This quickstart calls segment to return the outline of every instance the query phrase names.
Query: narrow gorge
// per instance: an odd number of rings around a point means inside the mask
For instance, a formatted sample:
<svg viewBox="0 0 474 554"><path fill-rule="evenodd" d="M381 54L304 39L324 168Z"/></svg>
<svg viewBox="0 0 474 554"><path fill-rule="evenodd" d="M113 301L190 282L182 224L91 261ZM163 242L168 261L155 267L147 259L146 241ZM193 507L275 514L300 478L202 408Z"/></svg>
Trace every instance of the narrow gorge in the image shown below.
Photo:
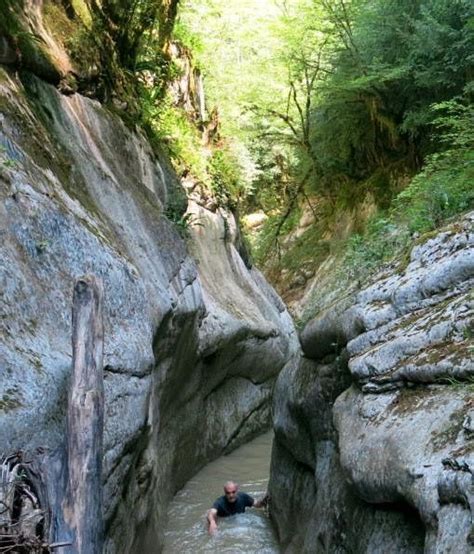
<svg viewBox="0 0 474 554"><path fill-rule="evenodd" d="M103 279L105 299L105 342L104 373L105 395L104 493L109 552L145 551L160 535L164 507L174 494L205 462L255 436L270 425L270 396L275 376L298 346L293 324L283 304L255 268L247 268L235 245L235 223L230 213L212 212L197 206L202 226L197 227L192 258L184 242L163 214L167 199L179 185L166 163L155 158L141 135L128 131L118 118L109 114L96 102L79 96L63 97L51 86L29 75L28 91L21 82L2 70L2 141L9 156L19 163L2 174L2 348L3 354L2 445L9 445L9 452L44 450L56 453L61 464L67 391L70 362L72 284L85 273L92 273ZM42 106L44 122L30 110L31 95L36 106Z"/></svg>
<svg viewBox="0 0 474 554"><path fill-rule="evenodd" d="M474 552L474 180L471 149L458 165L464 170L460 207L439 217L429 230L410 229L391 255L382 254L367 274L352 275L336 248L365 226L386 200L379 188L362 187L359 205L305 187L321 166L277 149L271 167L264 166L269 144L258 145L260 160L250 172L247 150L241 164L255 182L246 193L234 177L233 146L217 108L211 110L204 95L203 68L196 67L177 13L179 1L1 0L0 43L0 501L0 552L154 554L164 550L168 507L176 494L202 467L273 428L274 433L269 481L269 515L283 553L386 553L469 554ZM68 411L73 356L71 311L74 285L85 276L94 276L103 287L103 356L104 422L102 450L100 532L86 547L73 521L80 504L71 507ZM379 165L395 176L394 197L408 184L416 147L390 135L391 152ZM304 114L295 84L290 81L296 111L304 130L322 114ZM389 131L374 103L372 116L381 137L374 137L370 158ZM254 219L270 224L257 243L250 225L241 223L254 212ZM384 247L400 239L389 215L384 221ZM301 238L310 227L318 237L302 253ZM273 114L250 104L245 109L264 121ZM302 143L307 156L312 149L309 130ZM270 123L258 133L278 136ZM292 125L289 114L276 120ZM102 33L95 43L86 41L93 34ZM152 48L160 52L151 67ZM472 135L459 148L471 148Z"/></svg>

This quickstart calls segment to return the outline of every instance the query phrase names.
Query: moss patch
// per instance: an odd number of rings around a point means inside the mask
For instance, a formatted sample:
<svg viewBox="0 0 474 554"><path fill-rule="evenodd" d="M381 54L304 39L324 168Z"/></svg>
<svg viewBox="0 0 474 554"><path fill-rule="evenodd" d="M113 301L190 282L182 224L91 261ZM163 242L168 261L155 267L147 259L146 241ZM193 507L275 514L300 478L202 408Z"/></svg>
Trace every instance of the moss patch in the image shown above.
<svg viewBox="0 0 474 554"><path fill-rule="evenodd" d="M423 385L401 389L399 393L390 405L391 415L395 417L411 413L419 409L426 409L436 406L436 400L439 395L438 392Z"/></svg>
<svg viewBox="0 0 474 554"><path fill-rule="evenodd" d="M474 405L474 399L469 398L462 407L452 413L449 419L449 425L445 428L439 431L434 431L432 434L432 443L435 450L441 450L455 442L462 429L463 422L466 414Z"/></svg>
<svg viewBox="0 0 474 554"><path fill-rule="evenodd" d="M90 29L92 24L91 16L86 5L83 2L77 1L73 3L74 13L78 15L72 19L68 16L63 6L52 0L45 0L43 9L44 22L56 42L67 53L69 57L74 63L80 73L87 74L92 66L100 67L100 56L98 47L94 40Z"/></svg>
<svg viewBox="0 0 474 554"><path fill-rule="evenodd" d="M3 395L0 399L0 411L7 412L20 408L23 406L21 395L17 388L18 387L13 387L6 390Z"/></svg>
<svg viewBox="0 0 474 554"><path fill-rule="evenodd" d="M91 14L87 5L83 0L70 0L73 7L74 11L80 18L84 24L90 26L92 22Z"/></svg>

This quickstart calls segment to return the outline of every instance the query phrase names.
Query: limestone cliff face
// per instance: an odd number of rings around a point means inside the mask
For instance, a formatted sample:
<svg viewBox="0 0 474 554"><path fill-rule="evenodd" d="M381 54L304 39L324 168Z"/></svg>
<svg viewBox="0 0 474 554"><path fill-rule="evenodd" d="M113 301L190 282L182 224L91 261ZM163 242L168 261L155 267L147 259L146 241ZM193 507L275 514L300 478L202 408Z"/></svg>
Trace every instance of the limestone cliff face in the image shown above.
<svg viewBox="0 0 474 554"><path fill-rule="evenodd" d="M292 359L278 378L274 402L276 440L272 460L271 492L273 499L273 515L286 552L385 552L470 553L474 547L474 411L473 379L474 375L474 217L471 213L413 249L408 265L403 272L388 271L359 292L337 299L332 306L308 323L301 336L305 357Z"/></svg>
<svg viewBox="0 0 474 554"><path fill-rule="evenodd" d="M34 76L0 69L1 118L0 123L0 334L0 443L5 454L20 449L33 453L39 448L48 451L60 466L63 461L66 398L71 367L71 302L74 279L89 272L103 279L105 292L105 379L106 405L104 471L107 553L156 552L159 548L165 506L176 490L206 461L252 437L270 424L269 398L275 377L297 346L293 324L284 306L256 269L245 266L235 245L236 229L232 215L221 211L213 213L194 203L190 208L199 214L199 225L189 229L189 238L185 241L165 216L166 206L180 195L178 181L164 158L158 160L139 131L129 129L96 101L74 94L66 97Z"/></svg>

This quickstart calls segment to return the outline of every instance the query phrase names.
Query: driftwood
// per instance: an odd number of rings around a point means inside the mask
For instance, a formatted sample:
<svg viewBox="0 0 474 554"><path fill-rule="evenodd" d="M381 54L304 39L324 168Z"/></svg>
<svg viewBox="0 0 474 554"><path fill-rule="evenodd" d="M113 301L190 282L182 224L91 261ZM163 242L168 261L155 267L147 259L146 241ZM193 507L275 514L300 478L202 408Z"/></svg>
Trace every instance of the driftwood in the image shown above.
<svg viewBox="0 0 474 554"><path fill-rule="evenodd" d="M19 452L0 458L0 553L23 554L103 554L102 476L104 400L103 383L103 348L102 287L100 281L91 275L79 279L75 284L72 315L72 338L73 360L67 411L67 430L64 444L55 451L39 448L34 452Z"/></svg>
<svg viewBox="0 0 474 554"><path fill-rule="evenodd" d="M47 516L40 506L39 495L33 482L34 478L34 471L31 464L21 451L4 458L0 462L0 553L43 553L43 531Z"/></svg>
<svg viewBox="0 0 474 554"><path fill-rule="evenodd" d="M65 547L63 551L69 554L101 554L103 546L102 482L103 429L104 407L103 372L102 284L95 277L87 276L77 280L74 290L72 324L73 368L68 403L67 426L67 472L66 501L64 507L64 519L73 534L73 544L69 547Z"/></svg>

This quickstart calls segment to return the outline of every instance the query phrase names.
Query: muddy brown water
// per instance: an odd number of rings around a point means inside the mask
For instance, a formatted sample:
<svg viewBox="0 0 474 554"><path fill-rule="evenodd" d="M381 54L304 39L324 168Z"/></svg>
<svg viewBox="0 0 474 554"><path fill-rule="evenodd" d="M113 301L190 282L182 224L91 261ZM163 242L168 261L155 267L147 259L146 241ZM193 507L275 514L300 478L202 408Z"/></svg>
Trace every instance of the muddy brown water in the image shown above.
<svg viewBox="0 0 474 554"><path fill-rule="evenodd" d="M261 509L248 509L245 513L219 520L218 533L212 537L208 536L205 520L205 514L216 498L223 494L223 483L228 480L234 480L240 484L240 489L257 498L261 497L267 489L271 451L272 433L268 433L259 437L228 455L224 456L209 464L195 476L186 485L175 497L168 510L168 524L165 533L165 543L164 554L218 553L239 554L276 554L280 552L275 534L265 510Z"/></svg>

